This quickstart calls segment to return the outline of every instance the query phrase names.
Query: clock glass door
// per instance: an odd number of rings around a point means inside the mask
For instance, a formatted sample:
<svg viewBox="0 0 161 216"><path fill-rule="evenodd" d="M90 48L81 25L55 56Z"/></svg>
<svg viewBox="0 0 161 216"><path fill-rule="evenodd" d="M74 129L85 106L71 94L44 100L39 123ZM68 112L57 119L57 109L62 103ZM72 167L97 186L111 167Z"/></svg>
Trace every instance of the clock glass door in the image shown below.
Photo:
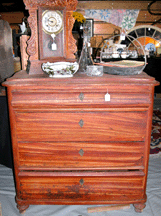
<svg viewBox="0 0 161 216"><path fill-rule="evenodd" d="M64 42L65 44L64 37L64 10L41 8L40 6L39 11L39 27L40 55L40 59L42 60L51 58L54 62L54 59L57 60L62 58L65 57L64 48Z"/></svg>

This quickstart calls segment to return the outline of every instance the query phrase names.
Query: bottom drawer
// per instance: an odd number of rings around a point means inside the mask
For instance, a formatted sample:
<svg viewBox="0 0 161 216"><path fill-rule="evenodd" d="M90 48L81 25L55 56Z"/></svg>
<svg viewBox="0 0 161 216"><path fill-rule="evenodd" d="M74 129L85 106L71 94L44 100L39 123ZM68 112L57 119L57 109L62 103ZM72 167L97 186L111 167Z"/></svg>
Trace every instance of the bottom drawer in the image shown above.
<svg viewBox="0 0 161 216"><path fill-rule="evenodd" d="M82 203L87 204L92 202L99 203L108 203L111 201L119 202L120 201L130 201L142 199L144 198L143 182L144 178L143 172L139 171L135 171L133 176L132 172L118 172L119 174L116 172L112 174L109 172L98 172L97 176L92 172L85 175L79 173L75 173L75 176L70 176L70 173L65 174L68 176L62 176L58 173L53 175L45 173L41 174L40 172L36 174L29 173L28 176L24 176L21 173L19 177L20 183L20 194L17 190L17 195L23 200L30 199L38 201L41 200L52 201L56 204L70 203L75 204L80 204Z"/></svg>

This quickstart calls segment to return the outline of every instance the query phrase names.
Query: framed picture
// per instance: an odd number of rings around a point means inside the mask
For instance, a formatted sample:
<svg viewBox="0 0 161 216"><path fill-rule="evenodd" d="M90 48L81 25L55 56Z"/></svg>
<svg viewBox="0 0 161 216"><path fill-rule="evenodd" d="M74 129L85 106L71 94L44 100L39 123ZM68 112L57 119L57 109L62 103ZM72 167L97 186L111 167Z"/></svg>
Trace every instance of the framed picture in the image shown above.
<svg viewBox="0 0 161 216"><path fill-rule="evenodd" d="M88 41L90 41L90 38L93 37L94 31L94 20L92 19L86 19L85 23L84 24L85 31L85 35L83 35L88 37Z"/></svg>

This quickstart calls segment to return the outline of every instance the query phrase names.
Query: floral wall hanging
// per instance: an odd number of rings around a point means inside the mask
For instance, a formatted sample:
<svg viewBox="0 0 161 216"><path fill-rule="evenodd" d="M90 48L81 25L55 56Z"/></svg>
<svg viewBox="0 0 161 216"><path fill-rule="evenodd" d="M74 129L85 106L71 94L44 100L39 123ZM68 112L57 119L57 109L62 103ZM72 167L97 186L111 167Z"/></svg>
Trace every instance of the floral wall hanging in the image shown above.
<svg viewBox="0 0 161 216"><path fill-rule="evenodd" d="M96 10L92 9L90 10L85 10L85 16L87 17L96 19L110 23L111 23L124 29L128 30L134 27L139 13L139 10L126 10L122 9L114 10L108 9Z"/></svg>

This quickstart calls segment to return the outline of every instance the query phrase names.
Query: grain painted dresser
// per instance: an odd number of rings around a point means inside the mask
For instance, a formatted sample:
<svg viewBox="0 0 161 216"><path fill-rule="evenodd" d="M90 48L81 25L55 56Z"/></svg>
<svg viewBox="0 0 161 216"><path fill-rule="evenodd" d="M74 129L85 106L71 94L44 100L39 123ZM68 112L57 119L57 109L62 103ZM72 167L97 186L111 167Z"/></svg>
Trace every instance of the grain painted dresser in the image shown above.
<svg viewBox="0 0 161 216"><path fill-rule="evenodd" d="M30 204L67 204L71 205L78 204L134 204L135 210L140 213L145 206L146 198L146 188L151 132L153 105L154 87L158 84L154 78L142 73L140 75L128 76L118 76L105 74L101 77L89 77L78 73L72 78L55 79L49 78L45 75L27 75L25 71L21 71L11 78L2 84L7 87L14 162L16 190L16 200L19 211L22 212L29 207Z"/></svg>

